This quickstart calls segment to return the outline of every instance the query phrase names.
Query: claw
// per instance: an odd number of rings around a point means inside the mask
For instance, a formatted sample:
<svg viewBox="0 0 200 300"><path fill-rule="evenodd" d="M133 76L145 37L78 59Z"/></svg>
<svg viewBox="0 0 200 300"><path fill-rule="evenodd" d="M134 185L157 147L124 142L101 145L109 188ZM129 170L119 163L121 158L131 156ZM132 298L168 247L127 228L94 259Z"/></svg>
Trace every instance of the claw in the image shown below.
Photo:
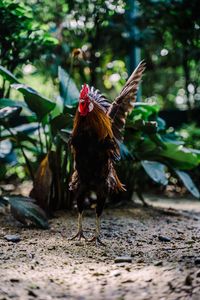
<svg viewBox="0 0 200 300"><path fill-rule="evenodd" d="M97 248L99 244L102 246L106 247L106 244L103 243L99 237L94 236L91 240L88 240L88 242L94 242L95 240L95 244Z"/></svg>
<svg viewBox="0 0 200 300"><path fill-rule="evenodd" d="M77 237L79 242L80 241L82 237L83 239L84 237L85 241L88 241L86 237L84 235L82 230L80 233L79 231L76 235L69 239L70 240L75 240Z"/></svg>

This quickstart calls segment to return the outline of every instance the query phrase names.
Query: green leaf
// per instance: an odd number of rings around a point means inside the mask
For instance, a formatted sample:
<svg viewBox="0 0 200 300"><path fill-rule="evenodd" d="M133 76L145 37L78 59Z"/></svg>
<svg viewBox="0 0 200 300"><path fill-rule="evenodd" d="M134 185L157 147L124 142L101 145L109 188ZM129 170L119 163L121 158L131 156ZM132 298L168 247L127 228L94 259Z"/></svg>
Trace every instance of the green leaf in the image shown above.
<svg viewBox="0 0 200 300"><path fill-rule="evenodd" d="M134 160L134 157L125 144L121 143L119 143L120 155L123 160L128 159Z"/></svg>
<svg viewBox="0 0 200 300"><path fill-rule="evenodd" d="M71 115L75 116L77 110L78 102L72 106L66 105L65 104L63 113L69 113Z"/></svg>
<svg viewBox="0 0 200 300"><path fill-rule="evenodd" d="M72 105L78 102L79 100L79 90L78 90L76 85L73 80L66 71L59 66L58 71L58 75L60 86L60 95L62 98L65 105Z"/></svg>
<svg viewBox="0 0 200 300"><path fill-rule="evenodd" d="M52 112L51 111L52 118L54 118L61 114L62 113L63 113L64 108L64 104L61 97L59 96L57 96L56 99L56 105Z"/></svg>
<svg viewBox="0 0 200 300"><path fill-rule="evenodd" d="M175 172L182 181L187 189L189 190L191 194L197 198L200 198L200 194L199 191L189 175L189 174L186 173L182 171L175 169Z"/></svg>
<svg viewBox="0 0 200 300"><path fill-rule="evenodd" d="M184 141L182 141L178 140L179 136L177 134L173 133L169 133L165 134L162 134L162 139L164 142L168 142L173 143L179 145L184 145Z"/></svg>
<svg viewBox="0 0 200 300"><path fill-rule="evenodd" d="M56 103L49 99L44 97L41 95L36 91L30 87L27 86L23 84L14 84L10 86L14 88L17 90L18 90L24 95L26 103L31 110L36 113L37 116L39 121L41 122L45 115L46 115L55 108L56 104Z"/></svg>
<svg viewBox="0 0 200 300"><path fill-rule="evenodd" d="M157 114L159 110L157 104L149 105L151 104L143 103L137 103L137 101L134 105L135 109L132 111L131 115L133 118L133 120L137 119L139 115L141 116L143 120L148 120L149 117L153 114Z"/></svg>
<svg viewBox="0 0 200 300"><path fill-rule="evenodd" d="M8 200L11 206L11 212L16 219L24 224L27 224L27 221L31 221L35 225L44 229L48 229L49 227L48 221L45 213L36 203L35 205L35 200L31 198L16 196L6 196L4 200Z"/></svg>
<svg viewBox="0 0 200 300"><path fill-rule="evenodd" d="M158 133L153 133L155 134L150 134L149 137L156 145L161 147L161 148L165 149L167 148L165 144L162 139L161 135Z"/></svg>
<svg viewBox="0 0 200 300"><path fill-rule="evenodd" d="M160 131L165 130L166 126L166 121L163 119L159 117L157 118L158 130Z"/></svg>
<svg viewBox="0 0 200 300"><path fill-rule="evenodd" d="M197 166L198 166L198 160L196 154L191 152L190 150L186 148L181 145L177 145L172 143L165 143L165 144L167 148L160 151L159 155L166 157L170 160L171 164L176 168L183 169L181 170L191 169Z"/></svg>
<svg viewBox="0 0 200 300"><path fill-rule="evenodd" d="M5 140L0 141L0 158L4 158L9 154L11 153L12 149L12 144L10 140L7 139Z"/></svg>
<svg viewBox="0 0 200 300"><path fill-rule="evenodd" d="M165 170L166 166L164 164L154 161L142 160L141 163L143 167L146 172L154 181L163 185L167 185L168 184L168 180L166 176Z"/></svg>
<svg viewBox="0 0 200 300"><path fill-rule="evenodd" d="M67 144L68 144L69 138L72 132L73 131L69 130L62 129L62 130L58 132L58 136Z"/></svg>
<svg viewBox="0 0 200 300"><path fill-rule="evenodd" d="M7 119L14 116L15 115L20 113L21 109L20 107L15 107L7 106L5 107L0 109L0 124L1 124L7 121Z"/></svg>
<svg viewBox="0 0 200 300"><path fill-rule="evenodd" d="M19 83L18 79L9 71L7 69L0 65L0 73L3 77L4 79L9 81L11 83Z"/></svg>
<svg viewBox="0 0 200 300"><path fill-rule="evenodd" d="M0 207L3 207L8 205L8 201L5 200L5 198L4 200L2 196L0 196Z"/></svg>
<svg viewBox="0 0 200 300"><path fill-rule="evenodd" d="M199 163L200 163L200 150L194 149L190 149L191 152L195 154L197 158Z"/></svg>
<svg viewBox="0 0 200 300"><path fill-rule="evenodd" d="M62 114L58 116L52 120L51 119L50 125L51 123L51 127L52 135L55 136L58 130L60 130L64 128L73 128L73 119L71 115L67 113L66 114Z"/></svg>
<svg viewBox="0 0 200 300"><path fill-rule="evenodd" d="M10 99L5 98L1 98L0 101L0 108L7 106L14 107L19 107L23 108L28 109L28 107L26 103L22 101L14 101Z"/></svg>
<svg viewBox="0 0 200 300"><path fill-rule="evenodd" d="M133 122L127 122L126 128L131 128L137 131L142 131L144 133L148 134L152 134L157 132L157 122L151 121L145 121L141 119L139 119Z"/></svg>

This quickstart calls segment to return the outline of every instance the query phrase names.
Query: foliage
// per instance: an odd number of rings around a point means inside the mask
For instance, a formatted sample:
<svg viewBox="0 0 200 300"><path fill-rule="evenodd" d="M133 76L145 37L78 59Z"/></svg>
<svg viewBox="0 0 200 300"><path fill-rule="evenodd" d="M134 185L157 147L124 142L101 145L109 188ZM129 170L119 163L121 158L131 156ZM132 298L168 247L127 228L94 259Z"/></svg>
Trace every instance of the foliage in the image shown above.
<svg viewBox="0 0 200 300"><path fill-rule="evenodd" d="M179 107L186 109L190 107L199 106L200 95L199 90L200 47L199 42L200 32L199 1L177 0L159 1L148 0L130 1L112 0L114 1L90 0L84 1L44 0L41 6L41 1L35 0L31 1L24 1L28 7L33 7L34 19L41 24L48 24L52 36L57 37L59 42L54 51L46 55L37 66L38 70L45 69L45 73L56 78L58 65L60 65L72 75L79 88L85 82L98 86L100 90L114 98L118 93L128 75L128 71L132 72L130 62L136 46L141 48L142 56L147 63L148 68L143 81L143 99L150 101L156 101L164 109ZM70 73L71 53L74 48L81 49L84 53L77 57Z"/></svg>
<svg viewBox="0 0 200 300"><path fill-rule="evenodd" d="M122 153L122 157L127 161L122 160L119 167L120 177L122 181L126 184L127 192L120 194L120 199L131 199L134 190L142 201L143 200L142 191L144 191L145 183L147 178L145 172L156 182L164 185L168 184L167 172L170 172L174 176L180 178L186 187L195 197L199 198L199 193L194 183L189 175L183 170L191 170L199 166L199 157L195 152L195 150L184 147L184 142L180 140L179 136L173 135L166 129L165 121L158 116L158 106L155 104L150 105L143 103L136 103L135 108L129 117L126 126L125 135L126 157ZM117 196L112 196L113 200L115 200Z"/></svg>
<svg viewBox="0 0 200 300"><path fill-rule="evenodd" d="M59 42L54 51L45 56L36 66L40 72L45 70L44 74L48 74L50 78L56 78L58 66L68 71L70 76L71 75L80 89L82 83L87 82L92 85L97 86L103 91L109 91L116 93L116 89L119 90L124 82L128 75L126 69L124 59L127 55L128 41L125 37L127 27L125 15L125 11L126 1L121 0L107 1L100 0L72 1L67 1L61 0L57 1L49 0L44 0L41 5L41 1L34 0L34 16L36 20L42 24L44 23L49 25L52 36L55 36ZM71 66L71 58L73 49L81 49L80 55L76 55L72 69ZM25 1L26 5L30 7L30 1ZM118 74L116 78L110 77L114 74ZM123 43L123 47L119 47L119 43Z"/></svg>
<svg viewBox="0 0 200 300"><path fill-rule="evenodd" d="M41 1L37 0L16 2L5 0L0 2L0 25L2 29L0 40L0 85L0 172L5 176L6 172L5 163L13 166L8 172L14 172L16 168L20 168L20 177L27 175L34 181L34 187L31 194L49 215L58 208L72 206L72 197L68 190L68 183L73 167L72 155L67 145L71 131L79 93L78 88L85 82L92 84L113 98L118 94L128 75L128 55L134 52L135 46L142 46L142 54L149 67L143 81L143 93L148 103L137 103L126 124L124 144L120 145L122 160L118 167L119 176L127 187L127 192L119 196L130 200L134 191L143 199L142 192L147 175L156 182L166 186L168 181L167 172L180 179L194 196L199 197L199 193L190 176L194 169L198 169L200 156L198 150L198 143L188 139L185 145L183 139L168 131L164 120L158 117L159 109L154 102L156 98L160 107L167 108L178 106L184 108L198 105L199 95L199 44L200 24L197 1L167 1L139 0L139 14L134 15L131 6L132 1L115 0L111 1L95 0L80 1L48 0ZM27 66L32 68L37 75L41 69L40 81L47 76L52 83L52 91L59 84L60 94L53 100L39 93L35 90L24 83L30 79L31 85L33 76L22 78L22 72ZM25 101L16 101L9 98L11 88L23 97ZM136 33L135 25L141 30ZM34 67L28 64L35 62Z"/></svg>
<svg viewBox="0 0 200 300"><path fill-rule="evenodd" d="M199 88L200 50L200 16L198 12L199 0L190 1L186 0L181 1L177 0L164 1L160 0L156 1L150 0L140 0L139 3L140 16L136 17L135 22L140 29L139 39L140 43L143 47L144 56L150 69L149 73L144 80L144 95L155 96L159 100L163 100L163 108L171 108L177 106L183 108L191 108L195 106L199 106ZM152 85L152 75L153 74L154 82Z"/></svg>
<svg viewBox="0 0 200 300"><path fill-rule="evenodd" d="M15 72L17 67L21 66L25 63L33 62L36 58L39 59L42 54L47 51L51 49L53 45L57 43L57 40L51 36L48 32L48 26L42 25L35 21L31 8L24 5L22 1L21 2L6 0L2 0L0 3L0 26L1 30L0 41L0 63L3 67L0 68L0 73L3 77L2 86L0 90L0 97L9 97L10 87L6 83L7 80L12 83L17 83L18 81L15 76L10 73ZM7 70L5 73L5 67Z"/></svg>
<svg viewBox="0 0 200 300"><path fill-rule="evenodd" d="M29 198L25 197L13 196L0 196L0 206L5 206L9 204L10 206L10 210L15 219L25 225L32 224L36 226L44 229L48 229L49 227L47 217L44 211L37 205L36 204L34 199Z"/></svg>
<svg viewBox="0 0 200 300"><path fill-rule="evenodd" d="M34 186L30 196L36 199L38 204L50 215L57 209L62 207L71 208L73 199L68 189L68 184L73 168L73 162L72 155L68 146L68 141L73 125L73 118L75 114L77 103L77 98L71 96L78 91L71 77L69 85L69 76L60 66L58 79L59 77L61 95L57 97L55 101L45 98L31 88L19 83L11 86L23 94L26 105L24 110L28 108L32 113L32 118L29 117L29 123L20 125L20 131L16 127L12 128L9 123L12 116L18 114L21 110L21 105L17 108L15 101L12 106L7 106L0 109L0 121L2 126L1 139L1 143L8 141L12 141L17 149L20 149L23 155L28 173L33 180ZM165 185L169 182L166 175L168 170L181 179L189 191L199 199L199 193L189 174L184 170L191 170L199 165L199 157L193 149L185 148L183 144L175 137L168 133L164 120L158 117L158 106L155 104L136 103L135 108L128 118L124 134L125 138L124 144L120 144L121 155L123 159L119 165L119 173L122 180L127 186L128 194L125 194L126 199L131 199L134 190L142 199L144 172L152 178L155 182ZM10 154L12 150L12 143L9 151ZM7 103L13 103L10 99ZM36 160L36 166L33 165Z"/></svg>

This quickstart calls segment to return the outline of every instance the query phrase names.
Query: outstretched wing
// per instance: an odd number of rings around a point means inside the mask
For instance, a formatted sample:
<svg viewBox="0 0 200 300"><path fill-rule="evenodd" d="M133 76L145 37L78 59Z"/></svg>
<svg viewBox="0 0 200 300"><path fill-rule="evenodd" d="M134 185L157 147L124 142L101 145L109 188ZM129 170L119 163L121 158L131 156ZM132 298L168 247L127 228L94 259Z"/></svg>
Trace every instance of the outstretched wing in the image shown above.
<svg viewBox="0 0 200 300"><path fill-rule="evenodd" d="M107 113L112 120L112 127L113 133L116 139L120 140L118 141L123 141L123 136L121 132L125 125L125 121L127 114L131 112L133 108L139 86L139 84L143 75L143 73L145 69L145 64L142 60L137 67L127 81L120 94L110 106Z"/></svg>
<svg viewBox="0 0 200 300"><path fill-rule="evenodd" d="M94 88L93 86L91 87L87 85L88 89L88 95L92 101L96 102L98 104L104 109L105 113L107 113L108 109L109 108L111 104L107 98L102 94L101 94L99 90Z"/></svg>

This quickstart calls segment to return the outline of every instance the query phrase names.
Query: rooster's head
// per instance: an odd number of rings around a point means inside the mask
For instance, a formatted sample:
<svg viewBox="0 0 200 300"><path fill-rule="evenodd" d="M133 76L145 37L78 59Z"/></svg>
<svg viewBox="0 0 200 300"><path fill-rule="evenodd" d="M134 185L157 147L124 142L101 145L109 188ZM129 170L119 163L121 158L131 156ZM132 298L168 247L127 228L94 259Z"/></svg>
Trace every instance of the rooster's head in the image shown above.
<svg viewBox="0 0 200 300"><path fill-rule="evenodd" d="M81 92L79 99L79 108L78 108L80 113L82 116L86 116L87 114L93 110L94 105L91 101L88 95L88 88L86 84L85 84Z"/></svg>

